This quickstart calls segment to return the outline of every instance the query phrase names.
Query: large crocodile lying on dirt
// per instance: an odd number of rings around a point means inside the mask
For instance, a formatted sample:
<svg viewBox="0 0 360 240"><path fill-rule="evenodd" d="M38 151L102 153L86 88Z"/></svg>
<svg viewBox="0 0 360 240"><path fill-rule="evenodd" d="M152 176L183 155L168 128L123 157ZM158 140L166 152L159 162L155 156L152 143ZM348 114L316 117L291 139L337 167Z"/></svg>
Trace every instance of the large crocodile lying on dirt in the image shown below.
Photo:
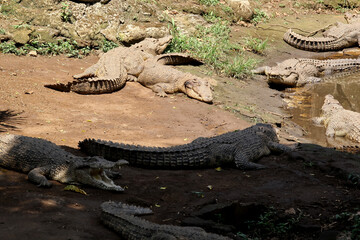
<svg viewBox="0 0 360 240"><path fill-rule="evenodd" d="M360 46L360 19L357 15L346 14L345 19L349 22L346 24L339 22L336 23L323 33L323 37L308 37L298 34L294 32L290 29L284 34L283 38L285 42L292 46L303 50L312 51L332 51L341 50L349 47Z"/></svg>
<svg viewBox="0 0 360 240"><path fill-rule="evenodd" d="M230 238L211 233L205 232L202 228L196 227L185 227L169 225L164 225L156 224L140 218L136 216L141 215L152 214L151 209L124 204L120 202L118 203L109 201L101 204L101 220L105 225L119 233L124 239L132 240L149 239L174 240L178 239L187 240L230 240Z"/></svg>
<svg viewBox="0 0 360 240"><path fill-rule="evenodd" d="M89 67L82 73L72 76L77 80L65 84L61 83L44 85L47 87L55 90L67 92L72 91L81 94L95 94L110 93L121 89L125 85L126 81L136 78L141 73L143 62L149 58L157 55L163 53L166 48L173 38L170 35L159 39L147 38L140 42L129 47L123 47L123 46L115 48L103 54L97 63Z"/></svg>
<svg viewBox="0 0 360 240"><path fill-rule="evenodd" d="M177 65L190 64L199 65L201 62L185 54L178 53L174 54L161 54L171 41L172 37L168 36L158 40L156 39L148 38L139 43L128 48L124 47L118 47L102 55L98 62L84 71L83 73L72 76L78 80L64 84L60 83L56 84L45 85L46 87L61 91L71 91L83 94L93 94L110 93L119 90L125 85L126 81L137 81L143 85L152 89L159 96L165 97L167 93L183 92L190 97L204 102L211 103L213 99L211 87L208 79L200 78L189 73L185 73L167 65Z"/></svg>
<svg viewBox="0 0 360 240"><path fill-rule="evenodd" d="M323 124L326 128L326 135L329 137L345 137L353 141L360 143L360 113L344 109L339 102L332 95L328 94L325 98L324 104L321 109L322 111L321 117L315 118L313 119L316 124Z"/></svg>
<svg viewBox="0 0 360 240"><path fill-rule="evenodd" d="M168 92L169 93L181 92L190 97L204 102L211 103L213 99L211 86L210 84L212 80L198 77L189 73L185 73L167 65L181 65L185 64L200 65L202 63L186 54L176 53L171 54L163 54L145 61L143 69L136 81L147 87L151 88L158 96L166 97Z"/></svg>
<svg viewBox="0 0 360 240"><path fill-rule="evenodd" d="M242 169L262 169L266 166L251 162L273 152L278 152L291 151L290 147L280 144L275 129L269 124L257 124L248 128L227 133L218 136L206 138L198 138L188 144L169 147L148 147L124 144L114 143L110 141L106 141L91 139L86 139L78 143L82 151L90 155L98 155L112 161L120 159L124 159L128 161L130 165L147 168L170 169L178 169L207 168L227 165Z"/></svg>
<svg viewBox="0 0 360 240"><path fill-rule="evenodd" d="M123 188L117 185L106 175L105 170L117 169L122 165L127 164L127 162L122 160L111 162L99 157L79 157L65 151L58 146L46 140L17 135L8 134L0 135L0 166L21 172L28 173L28 179L34 183L41 187L49 187L52 185L47 178L55 180L64 183L77 183L89 185L100 189L116 191L123 191Z"/></svg>
<svg viewBox="0 0 360 240"><path fill-rule="evenodd" d="M297 87L302 86L309 83L315 83L323 81L323 77L331 76L333 74L346 71L355 71L359 70L360 66L360 59L340 59L320 60L304 58L291 58L279 63L275 66L271 67L267 66L260 67L252 71L253 73L258 74L262 74L266 75L269 83L281 84L290 87Z"/></svg>

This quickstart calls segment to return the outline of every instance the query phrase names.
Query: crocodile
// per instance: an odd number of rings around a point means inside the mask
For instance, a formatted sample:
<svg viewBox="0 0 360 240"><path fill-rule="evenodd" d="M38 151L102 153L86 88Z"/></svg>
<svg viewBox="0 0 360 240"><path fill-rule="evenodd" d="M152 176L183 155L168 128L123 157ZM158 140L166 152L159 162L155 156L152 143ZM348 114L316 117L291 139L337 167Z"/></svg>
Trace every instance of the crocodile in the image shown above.
<svg viewBox="0 0 360 240"><path fill-rule="evenodd" d="M273 152L287 152L292 150L291 147L280 144L277 135L276 130L269 124L261 124L259 123L243 130L238 130L217 136L207 138L203 137L198 138L188 144L169 147L148 147L116 143L109 141L90 139L86 139L79 142L80 150L89 155L98 155L112 161L119 159L124 159L128 161L130 165L138 167L164 169L182 169L205 168L221 166L233 166L237 168L246 170L267 168L263 165L251 162Z"/></svg>
<svg viewBox="0 0 360 240"><path fill-rule="evenodd" d="M214 80L202 78L191 74L180 71L168 65L181 65L185 64L200 65L202 63L186 54L176 53L171 53L169 54L163 54L149 59L144 63L143 68L136 81L146 87L150 88L159 96L166 97L168 92L169 93L181 92L192 98L208 103L212 103L213 98L212 93L212 88L210 83L214 81Z"/></svg>
<svg viewBox="0 0 360 240"><path fill-rule="evenodd" d="M309 83L317 83L323 81L325 77L330 76L335 73L341 73L345 71L349 71L354 72L359 70L360 66L360 58L356 59L337 59L321 60L305 58L291 58L279 63L275 66L271 67L267 66L260 67L252 71L253 73L258 74L262 74L266 75L269 83L272 83L284 85L288 87L299 87Z"/></svg>
<svg viewBox="0 0 360 240"><path fill-rule="evenodd" d="M290 29L283 35L283 40L290 45L296 48L308 51L332 51L341 50L349 47L360 46L360 19L357 15L346 14L345 18L348 22L347 24L339 22L336 23L323 33L323 37L307 37L294 32Z"/></svg>
<svg viewBox="0 0 360 240"><path fill-rule="evenodd" d="M46 84L45 87L64 92L75 92L81 94L96 94L111 93L119 90L124 87L127 80L132 80L138 76L142 69L142 63L149 58L153 57L164 52L164 51L172 39L172 36L167 36L159 39L151 38L147 38L140 42L129 47L125 47L121 46L113 49L101 55L99 61L95 64L86 69L83 73L73 75L74 81L67 83Z"/></svg>
<svg viewBox="0 0 360 240"><path fill-rule="evenodd" d="M6 168L25 173L28 173L28 180L36 184L40 187L49 187L53 184L47 178L63 183L80 184L89 185L100 189L121 192L125 189L113 183L104 170L118 169L121 165L128 164L123 159L115 162L109 161L100 157L82 157L76 156L62 149L52 142L42 139L10 134L2 134L0 137L0 167Z"/></svg>
<svg viewBox="0 0 360 240"><path fill-rule="evenodd" d="M329 137L344 137L360 144L360 113L349 110L344 109L340 103L331 95L329 94L325 96L324 104L321 109L322 110L321 117L313 118L314 123L319 124L323 124L326 128L326 135Z"/></svg>
<svg viewBox="0 0 360 240"><path fill-rule="evenodd" d="M126 204L119 202L117 203L110 201L100 204L101 212L100 219L103 224L120 234L124 239L133 240L146 240L150 239L155 240L174 240L178 239L187 240L230 240L230 238L212 233L208 233L199 227L190 227L156 224L140 218L137 216L142 215L153 214L151 209Z"/></svg>

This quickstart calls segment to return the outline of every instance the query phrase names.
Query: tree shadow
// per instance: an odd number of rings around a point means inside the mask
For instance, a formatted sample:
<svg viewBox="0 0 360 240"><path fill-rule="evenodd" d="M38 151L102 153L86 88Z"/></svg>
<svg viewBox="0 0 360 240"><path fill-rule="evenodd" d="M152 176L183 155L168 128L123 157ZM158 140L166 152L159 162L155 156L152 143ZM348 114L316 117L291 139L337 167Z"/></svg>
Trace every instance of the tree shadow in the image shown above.
<svg viewBox="0 0 360 240"><path fill-rule="evenodd" d="M0 111L0 132L4 132L10 129L13 130L17 129L17 127L15 125L20 123L23 119L23 117L18 116L23 113L21 112L16 112L9 109L6 110L4 110Z"/></svg>

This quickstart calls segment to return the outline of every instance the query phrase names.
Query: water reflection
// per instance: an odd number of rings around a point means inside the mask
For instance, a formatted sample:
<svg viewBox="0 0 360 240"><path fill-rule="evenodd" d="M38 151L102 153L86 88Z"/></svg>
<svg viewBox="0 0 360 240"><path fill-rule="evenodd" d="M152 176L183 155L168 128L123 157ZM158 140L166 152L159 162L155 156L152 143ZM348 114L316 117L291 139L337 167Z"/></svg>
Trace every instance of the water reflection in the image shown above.
<svg viewBox="0 0 360 240"><path fill-rule="evenodd" d="M338 144L355 145L357 144L339 137L335 139L328 139L325 134L325 128L322 126L315 126L312 121L311 118L320 116L321 112L321 108L324 102L325 95L330 94L334 96L334 98L338 100L344 108L353 111L360 112L360 73L355 73L348 76L340 78L334 78L326 80L322 83L312 85L297 89L292 89L289 94L288 105L288 111L294 116L293 121L297 123L305 129L308 133L307 137L311 139L315 143L325 146L331 147Z"/></svg>

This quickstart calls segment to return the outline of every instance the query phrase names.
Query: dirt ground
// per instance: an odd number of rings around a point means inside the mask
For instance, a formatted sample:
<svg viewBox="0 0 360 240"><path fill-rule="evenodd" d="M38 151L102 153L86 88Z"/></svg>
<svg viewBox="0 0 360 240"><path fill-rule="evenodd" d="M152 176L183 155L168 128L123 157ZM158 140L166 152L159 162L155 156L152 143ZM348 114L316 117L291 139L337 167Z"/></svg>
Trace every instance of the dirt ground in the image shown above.
<svg viewBox="0 0 360 240"><path fill-rule="evenodd" d="M307 153L304 157L290 157L283 155L274 155L262 158L259 162L270 167L266 170L245 172L234 169L223 169L219 171L212 169L178 171L137 169L132 167L123 167L122 172L123 176L115 182L127 189L124 193L112 193L84 186L80 186L88 195L63 190L65 186L55 181L53 188L45 189L39 188L27 181L25 175L0 168L0 232L3 239L120 239L117 235L103 226L99 220L99 206L102 202L110 200L151 207L155 214L145 217L151 221L163 224L181 224L196 211L209 204L237 202L243 204L255 203L267 208L272 207L289 218L295 219L301 217L289 239L317 239L322 236L335 236L345 228L330 217L342 212L351 211L358 206L360 191L352 186L338 174L319 168L311 167L311 162L330 159L328 155ZM0 55L0 131L47 139L77 154L77 142L85 138L97 138L132 144L167 146L186 143L200 136L212 136L251 125L214 105L210 105L193 100L179 94L164 98L156 97L153 92L136 83L128 83L120 92L95 96L89 96L54 91L43 87L44 84L59 81L69 81L73 75L97 61L97 56L91 56L84 59L72 59L61 56L53 57L18 57L10 55ZM205 225L207 231L215 231L232 237L241 227L232 232L222 231ZM349 155L335 155L344 160ZM250 219L254 214L247 214L244 219Z"/></svg>

